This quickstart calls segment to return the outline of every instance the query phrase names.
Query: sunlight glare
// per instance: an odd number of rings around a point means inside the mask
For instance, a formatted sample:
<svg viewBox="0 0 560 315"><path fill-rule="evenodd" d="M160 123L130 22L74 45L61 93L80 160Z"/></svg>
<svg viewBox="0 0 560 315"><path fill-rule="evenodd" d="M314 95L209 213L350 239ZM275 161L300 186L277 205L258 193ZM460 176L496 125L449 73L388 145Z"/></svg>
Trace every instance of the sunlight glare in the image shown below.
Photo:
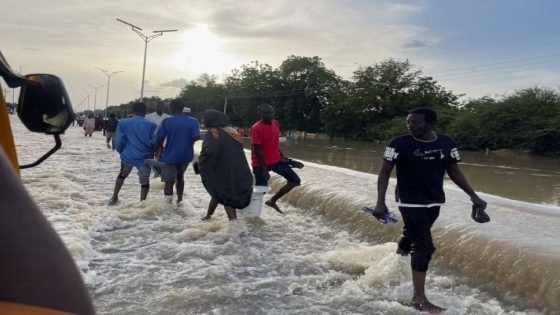
<svg viewBox="0 0 560 315"><path fill-rule="evenodd" d="M190 73L200 73L219 74L228 73L235 67L237 63L234 57L227 55L224 49L225 40L217 36L209 30L207 25L201 24L181 35L182 47L175 53L174 60L175 66L182 71Z"/></svg>

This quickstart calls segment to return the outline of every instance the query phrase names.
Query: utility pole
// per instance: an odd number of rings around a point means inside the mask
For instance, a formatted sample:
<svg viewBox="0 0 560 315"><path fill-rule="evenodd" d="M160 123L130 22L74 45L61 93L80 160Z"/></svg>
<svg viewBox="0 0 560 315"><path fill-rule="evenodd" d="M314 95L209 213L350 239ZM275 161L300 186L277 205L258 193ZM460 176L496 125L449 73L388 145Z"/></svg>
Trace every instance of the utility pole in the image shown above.
<svg viewBox="0 0 560 315"><path fill-rule="evenodd" d="M228 100L228 95L225 96L224 105L224 111L223 109L224 114L226 113Z"/></svg>
<svg viewBox="0 0 560 315"><path fill-rule="evenodd" d="M99 70L106 76L107 76L108 81L107 86L105 112L105 116L106 118L108 104L109 100L110 82L111 77L119 73L123 72L125 71L111 71L113 72L97 67L93 67Z"/></svg>
<svg viewBox="0 0 560 315"><path fill-rule="evenodd" d="M145 43L144 55L142 75L140 101L143 102L144 85L146 64L147 48L148 42L158 37L163 36L163 33L168 32L174 32L178 31L177 29L161 30L157 30L153 31L154 35L148 36L140 32L143 29L121 19L117 18L116 20L131 27L131 30L138 34Z"/></svg>
<svg viewBox="0 0 560 315"><path fill-rule="evenodd" d="M96 104L96 100L97 90L102 87L105 85L103 85L96 87L92 85L88 84L88 86L92 88L93 90L94 88L94 103L93 110L95 114Z"/></svg>
<svg viewBox="0 0 560 315"><path fill-rule="evenodd" d="M89 100L91 92L89 92L86 90L84 90L86 94L87 102L87 107L88 111L90 109L90 105Z"/></svg>

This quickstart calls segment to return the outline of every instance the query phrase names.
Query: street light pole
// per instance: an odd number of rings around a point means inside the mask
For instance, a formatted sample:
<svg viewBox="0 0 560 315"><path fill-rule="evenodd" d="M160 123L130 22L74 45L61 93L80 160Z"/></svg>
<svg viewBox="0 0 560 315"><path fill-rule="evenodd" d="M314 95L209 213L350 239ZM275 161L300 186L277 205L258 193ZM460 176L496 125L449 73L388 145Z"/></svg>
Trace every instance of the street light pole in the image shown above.
<svg viewBox="0 0 560 315"><path fill-rule="evenodd" d="M110 85L110 81L111 77L119 73L123 72L125 71L112 71L112 72L98 67L94 67L99 70L103 73L103 74L107 76L108 79L106 96L105 115L104 115L106 118L108 104L109 98Z"/></svg>
<svg viewBox="0 0 560 315"><path fill-rule="evenodd" d="M144 55L142 75L140 101L143 102L144 85L145 77L146 62L147 52L147 48L148 42L158 37L163 36L163 33L168 32L174 32L178 31L177 29L161 30L157 30L153 31L154 35L148 36L140 32L143 29L121 19L117 18L116 20L131 27L131 29L141 37L145 44Z"/></svg>
<svg viewBox="0 0 560 315"><path fill-rule="evenodd" d="M102 87L105 85L103 85L96 87L92 85L88 84L88 86L90 86L93 90L94 88L94 103L93 110L95 114L96 103L96 100L97 90Z"/></svg>
<svg viewBox="0 0 560 315"><path fill-rule="evenodd" d="M89 100L91 92L90 92L86 90L83 91L86 93L87 103L87 107L89 111L90 105Z"/></svg>

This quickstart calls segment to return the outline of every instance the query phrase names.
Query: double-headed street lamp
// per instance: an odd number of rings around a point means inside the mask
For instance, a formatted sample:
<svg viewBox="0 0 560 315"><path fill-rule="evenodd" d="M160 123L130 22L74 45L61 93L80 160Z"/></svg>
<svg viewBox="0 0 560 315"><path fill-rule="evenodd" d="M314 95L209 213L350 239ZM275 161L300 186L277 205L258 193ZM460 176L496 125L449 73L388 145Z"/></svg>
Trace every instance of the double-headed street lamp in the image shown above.
<svg viewBox="0 0 560 315"><path fill-rule="evenodd" d="M94 88L94 103L93 110L95 114L96 104L96 100L97 90L102 87L104 87L104 85L103 85L96 87L92 85L88 84L88 86L92 88L93 90Z"/></svg>
<svg viewBox="0 0 560 315"><path fill-rule="evenodd" d="M103 74L107 76L108 80L107 87L106 99L105 112L105 117L108 105L109 97L110 85L110 81L111 77L119 73L124 72L125 71L112 71L112 72L98 67L94 67L99 70L103 73Z"/></svg>
<svg viewBox="0 0 560 315"><path fill-rule="evenodd" d="M87 110L91 109L89 108L90 104L89 102L89 98L91 94L91 92L87 90L84 90L85 93L84 100L88 99L87 100Z"/></svg>
<svg viewBox="0 0 560 315"><path fill-rule="evenodd" d="M131 27L132 30L140 36L145 43L144 57L143 66L142 76L140 101L143 102L144 83L146 63L147 49L147 45L149 41L160 36L163 36L163 33L168 32L174 32L178 31L177 29L161 30L157 30L153 31L154 35L148 36L140 32L143 29L123 20L117 18L116 20L127 25Z"/></svg>

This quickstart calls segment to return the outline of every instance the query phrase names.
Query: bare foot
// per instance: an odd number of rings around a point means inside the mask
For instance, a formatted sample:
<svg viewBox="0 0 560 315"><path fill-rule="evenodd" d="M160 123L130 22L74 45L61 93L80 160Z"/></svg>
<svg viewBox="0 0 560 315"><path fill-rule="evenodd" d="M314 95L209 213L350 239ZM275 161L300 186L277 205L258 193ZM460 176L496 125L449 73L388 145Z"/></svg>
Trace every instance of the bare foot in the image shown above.
<svg viewBox="0 0 560 315"><path fill-rule="evenodd" d="M202 218L203 221L207 221L211 220L211 216L207 216L209 215L206 216Z"/></svg>
<svg viewBox="0 0 560 315"><path fill-rule="evenodd" d="M281 209L277 206L275 202L272 202L272 200L269 200L265 202L266 205L273 208L274 209L278 212L282 214L283 214L283 210L282 212Z"/></svg>
<svg viewBox="0 0 560 315"><path fill-rule="evenodd" d="M110 144L107 144L107 148L111 149L111 148Z"/></svg>
<svg viewBox="0 0 560 315"><path fill-rule="evenodd" d="M441 313L445 311L446 311L446 309L433 304L425 298L413 298L410 304L410 306L418 310L423 312L434 313Z"/></svg>
<svg viewBox="0 0 560 315"><path fill-rule="evenodd" d="M109 205L111 206L117 204L119 199L116 197L115 198L111 198L108 204Z"/></svg>
<svg viewBox="0 0 560 315"><path fill-rule="evenodd" d="M400 248L397 248L396 253L397 254L403 256L407 256L409 255L409 251L406 251Z"/></svg>

